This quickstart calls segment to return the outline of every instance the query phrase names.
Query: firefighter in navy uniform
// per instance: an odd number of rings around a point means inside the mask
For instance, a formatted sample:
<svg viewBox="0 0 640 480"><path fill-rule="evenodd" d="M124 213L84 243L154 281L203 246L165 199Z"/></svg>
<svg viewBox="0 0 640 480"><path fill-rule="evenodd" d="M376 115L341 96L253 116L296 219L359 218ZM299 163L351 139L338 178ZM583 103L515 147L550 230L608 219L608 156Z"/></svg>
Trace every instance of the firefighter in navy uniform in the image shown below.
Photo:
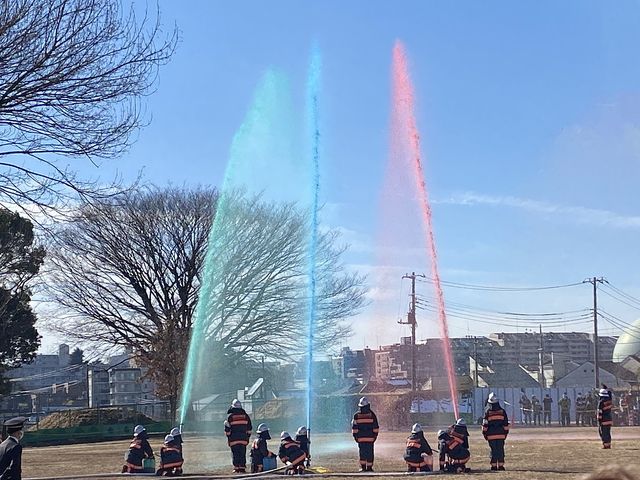
<svg viewBox="0 0 640 480"><path fill-rule="evenodd" d="M366 397L361 397L358 404L359 411L354 414L352 424L352 433L355 440L358 443L360 472L373 472L374 454L374 444L377 439L379 431L379 426L377 418L374 412L370 409L370 404Z"/></svg>
<svg viewBox="0 0 640 480"><path fill-rule="evenodd" d="M284 431L280 435L281 442L278 454L279 458L287 465L287 468L284 473L290 475L299 474L304 474L305 470L305 466L306 454L301 449L299 444L293 440L288 432Z"/></svg>
<svg viewBox="0 0 640 480"><path fill-rule="evenodd" d="M295 441L299 444L301 449L306 455L308 460L311 458L310 453L310 441L307 428L304 426L300 426L296 433ZM309 466L309 462L307 462L307 466Z"/></svg>
<svg viewBox="0 0 640 480"><path fill-rule="evenodd" d="M450 456L452 460L452 464L458 467L453 471L463 472L470 471L465 466L470 457L469 442L468 443L469 433L465 422L463 418L459 418L456 423L449 428L449 435L453 438L454 442L451 449L453 453Z"/></svg>
<svg viewBox="0 0 640 480"><path fill-rule="evenodd" d="M500 405L497 397L493 392L489 395L488 404L485 410L482 429L484 438L488 441L491 451L491 457L490 462L492 471L499 470L505 470L504 464L505 458L504 446L509 430L509 423L507 413Z"/></svg>
<svg viewBox="0 0 640 480"><path fill-rule="evenodd" d="M264 472L264 466L263 462L265 458L275 456L272 452L268 450L267 440L271 439L269 428L265 423L261 423L256 430L258 437L254 441L250 452L252 473Z"/></svg>
<svg viewBox="0 0 640 480"><path fill-rule="evenodd" d="M433 470L433 452L429 444L424 435L421 425L417 423L412 426L411 435L407 438L406 449L404 459L408 467L408 472L428 472Z"/></svg>
<svg viewBox="0 0 640 480"><path fill-rule="evenodd" d="M8 436L0 445L0 480L21 480L22 445L20 443L24 435L23 428L27 418L23 417L17 417L7 420L4 424Z"/></svg>
<svg viewBox="0 0 640 480"><path fill-rule="evenodd" d="M183 448L182 446L184 442L183 443L182 435L181 431L179 427L175 427L170 431L170 435L174 438L174 443L180 450L182 453Z"/></svg>
<svg viewBox="0 0 640 480"><path fill-rule="evenodd" d="M179 444L173 436L170 434L165 436L164 443L160 450L160 466L156 472L156 476L178 476L182 474L182 467L184 462L181 450Z"/></svg>
<svg viewBox="0 0 640 480"><path fill-rule="evenodd" d="M459 473L468 472L471 470L465 467L470 457L469 449L463 445L459 438L453 436L451 431L439 430L438 435L439 458L440 470L452 473Z"/></svg>
<svg viewBox="0 0 640 480"><path fill-rule="evenodd" d="M612 411L613 402L612 401L610 392L604 388L599 391L599 397L600 397L598 406L597 415L599 427L599 432L603 445L603 449L611 449L611 428L613 424Z"/></svg>
<svg viewBox="0 0 640 480"><path fill-rule="evenodd" d="M143 459L150 458L154 458L153 450L148 441L148 436L145 427L141 425L137 425L134 429L134 437L130 444L126 457L125 464L122 469L122 473L143 473Z"/></svg>
<svg viewBox="0 0 640 480"><path fill-rule="evenodd" d="M252 429L251 419L243 408L241 403L238 399L234 399L230 408L227 412L228 416L224 424L225 433L227 437L228 445L232 452L233 473L246 473L246 450L250 437Z"/></svg>

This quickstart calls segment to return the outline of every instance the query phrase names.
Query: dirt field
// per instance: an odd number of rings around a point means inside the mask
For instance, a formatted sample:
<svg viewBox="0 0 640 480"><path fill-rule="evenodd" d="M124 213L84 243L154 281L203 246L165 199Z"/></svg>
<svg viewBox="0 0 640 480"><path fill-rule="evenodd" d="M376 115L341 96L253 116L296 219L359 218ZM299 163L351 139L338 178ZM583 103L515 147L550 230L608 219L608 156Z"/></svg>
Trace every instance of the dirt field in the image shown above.
<svg viewBox="0 0 640 480"><path fill-rule="evenodd" d="M473 472L473 478L480 480L500 476L501 480L543 479L548 480L560 479L564 480L577 479L599 467L612 463L627 465L635 472L640 472L640 427L630 427L613 429L613 450L602 450L596 428L586 427L573 427L564 429L557 428L515 428L507 441L506 466L508 471L496 474L489 471L488 447L478 430L471 430L471 460L469 464ZM23 478L29 478L106 473L117 472L121 466L124 452L129 444L125 441L104 443L34 448L25 449L23 457ZM228 474L231 470L230 454L226 446L224 437L191 437L185 434L185 474ZM342 435L316 435L312 439L313 465L326 467L332 472L357 472L357 448L348 434ZM405 466L402 457L406 435L395 432L382 432L376 445L376 457L375 470L379 472L404 472ZM435 433L428 433L427 437L433 447L435 443ZM152 439L153 449L159 449L161 439ZM277 450L278 440L271 440L270 450Z"/></svg>

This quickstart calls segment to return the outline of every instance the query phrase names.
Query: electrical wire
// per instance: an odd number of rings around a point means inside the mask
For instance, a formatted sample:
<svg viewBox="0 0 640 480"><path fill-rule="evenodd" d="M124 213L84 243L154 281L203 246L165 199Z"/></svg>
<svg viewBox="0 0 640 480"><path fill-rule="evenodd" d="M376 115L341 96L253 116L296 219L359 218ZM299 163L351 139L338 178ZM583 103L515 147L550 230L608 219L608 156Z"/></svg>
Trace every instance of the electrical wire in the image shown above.
<svg viewBox="0 0 640 480"><path fill-rule="evenodd" d="M572 287L575 286L582 285L582 282L578 282L567 284L545 286L527 287L506 287L486 285L468 284L441 280L440 282L443 286L447 286L452 288L456 288L472 290L491 291L506 291L510 292L533 291L547 290ZM416 279L420 282L434 284L434 279L428 276L424 279Z"/></svg>
<svg viewBox="0 0 640 480"><path fill-rule="evenodd" d="M635 302L639 307L640 305L640 299L637 298L627 293L616 287L609 282L607 281L604 286L609 288L618 294L633 302Z"/></svg>

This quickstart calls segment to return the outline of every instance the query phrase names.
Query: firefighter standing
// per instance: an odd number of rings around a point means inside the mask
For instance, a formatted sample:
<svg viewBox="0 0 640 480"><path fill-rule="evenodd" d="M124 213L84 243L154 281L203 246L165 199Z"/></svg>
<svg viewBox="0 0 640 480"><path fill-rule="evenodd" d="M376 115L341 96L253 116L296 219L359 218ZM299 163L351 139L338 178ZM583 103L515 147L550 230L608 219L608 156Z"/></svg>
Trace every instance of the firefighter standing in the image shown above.
<svg viewBox="0 0 640 480"><path fill-rule="evenodd" d="M416 471L427 472L432 471L433 467L433 452L429 444L424 435L421 425L417 423L412 426L411 435L407 438L406 449L404 459L408 467L408 472L418 472Z"/></svg>
<svg viewBox="0 0 640 480"><path fill-rule="evenodd" d="M535 395L533 395L531 400L533 413L533 424L536 425L540 426L541 424L541 419L542 407L540 402Z"/></svg>
<svg viewBox="0 0 640 480"><path fill-rule="evenodd" d="M491 457L490 462L491 466L491 470L504 470L505 454L504 449L505 441L509 432L509 423L506 411L500 406L498 397L493 393L491 393L488 400L488 404L485 410L482 429L484 438L488 441L491 451Z"/></svg>
<svg viewBox="0 0 640 480"><path fill-rule="evenodd" d="M122 469L122 473L143 473L143 459L148 458L154 458L154 453L148 441L148 436L145 427L141 425L137 425L134 429L134 437L129 447L126 457L125 464Z"/></svg>
<svg viewBox="0 0 640 480"><path fill-rule="evenodd" d="M567 393L565 392L562 397L558 402L560 410L560 420L562 426L570 426L570 415L571 401L568 397Z"/></svg>
<svg viewBox="0 0 640 480"><path fill-rule="evenodd" d="M288 432L284 431L280 435L281 441L278 455L283 462L287 465L287 468L284 473L290 475L299 474L304 474L305 470L305 466L306 454L301 449L299 444L293 440Z"/></svg>
<svg viewBox="0 0 640 480"><path fill-rule="evenodd" d="M180 445L170 433L169 435L165 436L164 443L160 450L160 466L156 472L156 476L178 476L182 474L182 467L184 462Z"/></svg>
<svg viewBox="0 0 640 480"><path fill-rule="evenodd" d="M581 423L584 427L584 419L586 403L586 399L583 397L581 391L576 398L575 402L576 412L576 426L579 426Z"/></svg>
<svg viewBox="0 0 640 480"><path fill-rule="evenodd" d="M265 458L275 456L272 452L268 450L267 440L271 440L269 429L267 425L261 422L256 431L258 438L253 443L250 453L252 468L252 473L258 473L264 471L264 467L263 462Z"/></svg>
<svg viewBox="0 0 640 480"><path fill-rule="evenodd" d="M379 431L379 426L377 418L374 412L370 409L370 404L366 397L362 397L358 402L359 411L354 414L352 424L352 433L355 440L358 444L359 452L359 463L361 472L369 471L373 472L374 454L374 444L377 439Z"/></svg>
<svg viewBox="0 0 640 480"><path fill-rule="evenodd" d="M230 449L232 453L232 458L234 473L246 473L246 448L249 442L252 429L251 419L243 408L241 403L238 399L234 399L228 413L227 419L224 423L224 427Z"/></svg>
<svg viewBox="0 0 640 480"><path fill-rule="evenodd" d="M611 428L613 424L612 417L612 401L609 390L601 389L599 393L600 400L598 406L597 414L599 426L599 432L603 445L603 449L611 449Z"/></svg>
<svg viewBox="0 0 640 480"><path fill-rule="evenodd" d="M521 407L522 416L522 420L527 426L531 422L532 404L527 396L523 391L521 398L519 402Z"/></svg>

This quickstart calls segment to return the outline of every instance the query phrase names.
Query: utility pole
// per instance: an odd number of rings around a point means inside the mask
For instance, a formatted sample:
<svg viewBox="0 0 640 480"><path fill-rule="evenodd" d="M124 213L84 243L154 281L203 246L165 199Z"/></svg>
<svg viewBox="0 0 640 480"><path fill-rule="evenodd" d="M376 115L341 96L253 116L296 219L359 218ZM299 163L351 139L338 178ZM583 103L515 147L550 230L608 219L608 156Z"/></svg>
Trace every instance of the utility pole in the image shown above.
<svg viewBox="0 0 640 480"><path fill-rule="evenodd" d="M542 326L540 323L539 328L539 332L540 338L539 345L540 343L539 349L539 383L542 388L545 388L546 384L544 376L544 347L542 330Z"/></svg>
<svg viewBox="0 0 640 480"><path fill-rule="evenodd" d="M597 283L604 283L607 281L602 277L598 278L594 276L583 281L582 283L591 283L593 287L593 319L594 335L593 339L594 343L594 362L595 384L596 389L600 388L599 373L599 348L598 325L597 298Z"/></svg>
<svg viewBox="0 0 640 480"><path fill-rule="evenodd" d="M411 355L412 359L411 364L412 391L417 391L416 358L416 327L417 323L416 318L416 295L415 284L417 276L425 278L425 274L417 275L414 271L410 274L405 274L402 278L406 278L411 279L411 302L406 322L399 321L398 323L411 325Z"/></svg>

